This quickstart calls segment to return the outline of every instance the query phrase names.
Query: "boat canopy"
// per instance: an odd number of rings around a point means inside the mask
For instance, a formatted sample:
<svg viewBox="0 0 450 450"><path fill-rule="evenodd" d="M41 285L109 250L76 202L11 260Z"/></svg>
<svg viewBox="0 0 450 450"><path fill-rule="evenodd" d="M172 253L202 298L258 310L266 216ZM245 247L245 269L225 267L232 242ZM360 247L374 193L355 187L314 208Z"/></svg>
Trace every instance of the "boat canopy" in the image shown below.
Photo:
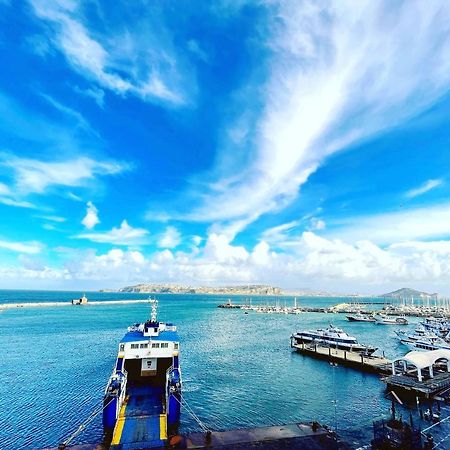
<svg viewBox="0 0 450 450"><path fill-rule="evenodd" d="M416 351L412 351L408 353L404 356L393 361L393 363L400 361L404 361L414 366L418 369L423 369L427 367L433 366L438 360L445 360L450 363L450 350L440 349L424 352Z"/></svg>

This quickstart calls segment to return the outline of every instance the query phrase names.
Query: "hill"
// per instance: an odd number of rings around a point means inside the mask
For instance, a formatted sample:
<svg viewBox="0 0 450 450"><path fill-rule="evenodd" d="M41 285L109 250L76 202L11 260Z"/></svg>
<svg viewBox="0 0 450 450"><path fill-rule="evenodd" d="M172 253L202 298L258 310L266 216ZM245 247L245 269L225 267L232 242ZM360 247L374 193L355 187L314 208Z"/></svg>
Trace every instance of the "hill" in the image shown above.
<svg viewBox="0 0 450 450"><path fill-rule="evenodd" d="M187 285L165 284L137 284L139 285L129 286L119 289L118 292L147 293L153 293L194 294L216 294L239 295L282 295L282 290L279 288L266 285L249 285L220 287L195 287Z"/></svg>
<svg viewBox="0 0 450 450"><path fill-rule="evenodd" d="M395 298L412 298L431 299L435 299L438 297L438 293L432 293L432 294L416 290L409 288L402 288L395 291L388 293L380 295L380 297Z"/></svg>

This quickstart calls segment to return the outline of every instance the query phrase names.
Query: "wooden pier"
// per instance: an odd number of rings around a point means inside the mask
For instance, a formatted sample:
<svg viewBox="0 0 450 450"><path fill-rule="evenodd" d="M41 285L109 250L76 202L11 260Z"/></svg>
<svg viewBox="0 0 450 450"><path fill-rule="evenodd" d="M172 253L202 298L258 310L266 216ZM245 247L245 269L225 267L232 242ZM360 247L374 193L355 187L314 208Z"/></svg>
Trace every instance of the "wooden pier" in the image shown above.
<svg viewBox="0 0 450 450"><path fill-rule="evenodd" d="M429 398L440 394L444 391L450 389L450 373L446 372L442 372L435 374L433 378L423 379L422 381L418 381L416 377L410 374L392 375L386 377L382 379L387 385L389 390L399 389L407 394L411 394L413 396L420 395Z"/></svg>
<svg viewBox="0 0 450 450"><path fill-rule="evenodd" d="M385 357L379 356L369 356L359 352L349 351L328 347L317 345L300 343L302 344L292 344L291 346L299 353L342 365L367 372L381 374L387 374L391 373L391 361Z"/></svg>

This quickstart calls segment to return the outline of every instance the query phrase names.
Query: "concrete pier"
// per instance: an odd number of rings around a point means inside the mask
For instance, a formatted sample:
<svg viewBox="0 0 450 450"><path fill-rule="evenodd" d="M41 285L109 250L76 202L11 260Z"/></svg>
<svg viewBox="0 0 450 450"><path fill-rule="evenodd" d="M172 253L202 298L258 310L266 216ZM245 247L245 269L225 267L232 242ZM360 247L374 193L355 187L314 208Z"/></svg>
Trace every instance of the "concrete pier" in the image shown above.
<svg viewBox="0 0 450 450"><path fill-rule="evenodd" d="M193 433L183 436L176 436L169 440L168 446L161 448L183 449L202 449L243 450L251 449L272 450L345 450L351 448L339 441L331 430L317 423L294 423L285 425L221 431L213 431L209 434L201 433ZM108 450L101 444L82 444L67 446L66 450ZM58 450L57 447L44 450Z"/></svg>

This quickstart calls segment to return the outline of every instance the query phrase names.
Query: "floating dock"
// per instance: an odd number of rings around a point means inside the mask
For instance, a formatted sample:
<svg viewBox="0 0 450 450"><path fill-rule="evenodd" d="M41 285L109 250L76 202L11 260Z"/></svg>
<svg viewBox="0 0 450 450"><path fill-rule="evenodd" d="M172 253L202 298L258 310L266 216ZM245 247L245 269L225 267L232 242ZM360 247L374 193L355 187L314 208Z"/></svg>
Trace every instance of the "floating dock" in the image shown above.
<svg viewBox="0 0 450 450"><path fill-rule="evenodd" d="M209 449L232 450L256 449L267 450L345 450L349 447L337 439L335 434L329 429L315 422L309 424L297 423L284 425L222 431L214 431L209 434L201 433L192 433L185 436L177 436L169 440L169 448L177 449ZM98 444L81 444L64 447L68 450L107 450L108 447ZM145 444L134 448L145 449ZM58 447L45 450L58 450ZM161 450L168 447L160 447Z"/></svg>
<svg viewBox="0 0 450 450"><path fill-rule="evenodd" d="M369 356L359 352L348 351L329 347L300 343L302 344L292 344L291 347L293 348L299 353L342 365L368 372L380 374L387 374L391 373L391 361L385 357L379 356Z"/></svg>

